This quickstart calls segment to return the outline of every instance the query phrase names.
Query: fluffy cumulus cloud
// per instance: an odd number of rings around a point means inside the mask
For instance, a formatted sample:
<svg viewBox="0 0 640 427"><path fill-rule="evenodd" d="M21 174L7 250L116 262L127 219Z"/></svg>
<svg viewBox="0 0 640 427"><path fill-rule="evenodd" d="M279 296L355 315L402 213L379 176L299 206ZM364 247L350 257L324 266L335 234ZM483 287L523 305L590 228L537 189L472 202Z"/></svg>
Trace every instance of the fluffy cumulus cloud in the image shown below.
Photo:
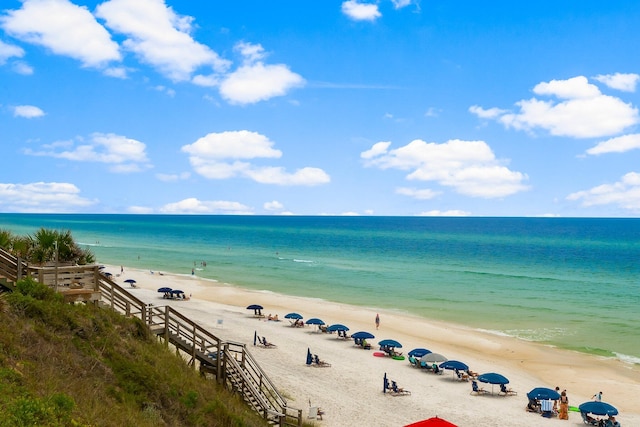
<svg viewBox="0 0 640 427"><path fill-rule="evenodd" d="M534 87L533 92L537 95L556 99L545 99L533 98L517 102L518 111L512 112L494 108L486 109L479 106L473 106L468 110L482 119L495 119L508 128L527 131L544 130L552 135L579 138L590 138L615 135L640 122L637 108L615 97L603 94L598 87L588 82L587 77L580 76L564 80L555 80L540 83Z"/></svg>
<svg viewBox="0 0 640 427"><path fill-rule="evenodd" d="M283 96L291 89L303 86L306 82L301 76L293 72L285 64L266 64L262 61L265 56L264 48L260 45L241 42L236 45L235 49L242 56L242 66L225 76L220 83L220 94L227 101L234 104L252 104L278 96Z"/></svg>
<svg viewBox="0 0 640 427"><path fill-rule="evenodd" d="M348 0L343 2L341 7L344 14L351 19L357 21L373 21L382 16L378 8L378 5L374 3L363 3L357 0Z"/></svg>
<svg viewBox="0 0 640 427"><path fill-rule="evenodd" d="M14 117L31 118L36 118L41 117L45 115L44 111L38 107L29 105L23 105L14 107Z"/></svg>
<svg viewBox="0 0 640 427"><path fill-rule="evenodd" d="M631 134L613 138L600 142L595 146L585 152L590 155L598 155L608 153L621 153L636 149L640 149L640 134Z"/></svg>
<svg viewBox="0 0 640 427"><path fill-rule="evenodd" d="M273 148L274 143L265 136L256 132L243 130L241 131L228 131L220 133L211 133L199 139L193 143L182 147L182 151L188 154L190 162L196 173L210 179L226 179L234 177L245 177L260 183L283 185L317 185L329 182L329 176L321 169L309 167L302 168L292 173L286 172L282 167L260 166L252 164L249 160L281 158L282 151Z"/></svg>
<svg viewBox="0 0 640 427"><path fill-rule="evenodd" d="M586 190L573 193L567 196L567 200L581 202L582 206L587 207L607 205L615 206L634 213L640 213L640 173L634 172L630 172L623 176L620 181L612 184L605 184Z"/></svg>
<svg viewBox="0 0 640 427"><path fill-rule="evenodd" d="M0 183L0 210L7 212L31 213L36 212L40 213L59 212L75 212L96 204L96 201L87 199L80 196L80 190L73 184L68 183L46 182L36 182L25 184Z"/></svg>
<svg viewBox="0 0 640 427"><path fill-rule="evenodd" d="M188 198L177 202L168 204L167 204L160 208L159 211L166 214L240 214L244 215L253 214L252 209L240 203L231 201L202 201L195 198Z"/></svg>
<svg viewBox="0 0 640 427"><path fill-rule="evenodd" d="M126 49L136 54L142 61L155 67L172 80L177 81L189 80L193 72L201 66L208 66L216 71L225 71L229 65L228 61L220 58L216 53L206 46L195 41L191 35L193 18L178 15L161 0L109 0L98 6L96 10L96 15L104 20L108 28L127 37L123 44Z"/></svg>
<svg viewBox="0 0 640 427"><path fill-rule="evenodd" d="M614 73L616 74L600 75L593 78L611 88L627 92L635 92L638 81L640 81L640 75L631 73Z"/></svg>
<svg viewBox="0 0 640 427"><path fill-rule="evenodd" d="M361 154L365 166L378 168L383 170L392 169L407 171L406 179L435 182L442 186L453 188L457 193L473 197L492 198L504 197L529 189L524 183L528 178L525 174L511 170L504 165L505 161L499 161L486 143L482 141L451 140L441 144L415 140L404 146L396 149L390 149L391 142L379 142ZM428 192L415 192L415 194L405 191L406 195L428 195Z"/></svg>
<svg viewBox="0 0 640 427"><path fill-rule="evenodd" d="M272 201L263 203L263 208L268 211L281 211L284 209L284 205L281 203L275 200Z"/></svg>
<svg viewBox="0 0 640 427"><path fill-rule="evenodd" d="M151 167L146 154L146 145L139 141L119 135L113 134L94 133L87 141L60 141L52 144L44 145L38 150L26 149L24 154L38 156L46 156L80 162L96 162L108 164L111 171L118 173L137 172Z"/></svg>
<svg viewBox="0 0 640 427"><path fill-rule="evenodd" d="M80 61L85 67L101 67L112 61L120 61L121 57L118 44L113 41L105 28L100 25L86 7L76 5L67 0L25 0L20 9L7 11L5 16L0 17L0 26L10 35L20 40L42 46L56 54L70 57Z"/></svg>

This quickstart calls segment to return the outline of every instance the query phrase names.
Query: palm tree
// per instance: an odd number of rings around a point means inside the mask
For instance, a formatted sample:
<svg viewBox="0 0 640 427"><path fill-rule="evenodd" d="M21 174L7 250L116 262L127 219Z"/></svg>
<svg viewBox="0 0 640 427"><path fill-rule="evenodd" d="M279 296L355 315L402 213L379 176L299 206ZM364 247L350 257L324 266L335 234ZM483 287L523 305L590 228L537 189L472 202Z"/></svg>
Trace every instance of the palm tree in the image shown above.
<svg viewBox="0 0 640 427"><path fill-rule="evenodd" d="M69 230L65 231L49 230L41 227L33 236L30 236L31 243L28 257L30 261L41 265L53 262L57 259L61 263L86 264L95 262L95 256L88 250L80 248L74 240Z"/></svg>

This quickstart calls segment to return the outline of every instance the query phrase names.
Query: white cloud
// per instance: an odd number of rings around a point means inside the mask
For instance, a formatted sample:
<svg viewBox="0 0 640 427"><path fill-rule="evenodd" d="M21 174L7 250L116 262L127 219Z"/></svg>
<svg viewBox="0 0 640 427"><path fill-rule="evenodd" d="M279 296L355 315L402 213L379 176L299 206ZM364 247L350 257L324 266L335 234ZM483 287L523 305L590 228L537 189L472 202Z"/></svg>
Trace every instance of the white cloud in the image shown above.
<svg viewBox="0 0 640 427"><path fill-rule="evenodd" d="M627 92L635 92L636 86L640 79L640 75L636 74L628 73L614 73L616 74L600 75L593 78L611 88Z"/></svg>
<svg viewBox="0 0 640 427"><path fill-rule="evenodd" d="M420 200L426 200L431 199L442 193L440 192L434 191L430 189L419 189L404 187L400 187L396 189L396 193L402 195L408 196Z"/></svg>
<svg viewBox="0 0 640 427"><path fill-rule="evenodd" d="M330 178L322 169L307 167L298 170L290 174L280 167L259 167L243 160L249 160L261 158L278 158L282 157L282 152L273 148L274 143L265 136L258 133L244 130L242 131L230 131L219 133L211 133L191 144L183 146L181 150L189 155L189 160L195 171L202 176L211 179L225 179L240 176L251 179L259 183L283 185L317 185L329 182Z"/></svg>
<svg viewBox="0 0 640 427"><path fill-rule="evenodd" d="M69 141L58 142L48 145L44 145L40 151L26 149L24 154L38 156L47 156L81 162L96 162L109 164L112 172L120 173L137 172L150 167L149 161L146 155L146 145L136 140L115 134L94 133L88 142L80 141L76 143Z"/></svg>
<svg viewBox="0 0 640 427"><path fill-rule="evenodd" d="M494 119L508 112L508 110L499 109L494 107L495 108L484 109L479 106L475 105L470 107L469 106L469 111L474 114L483 119Z"/></svg>
<svg viewBox="0 0 640 427"><path fill-rule="evenodd" d="M454 217L471 216L470 212L459 210L449 210L445 211L435 210L428 211L422 212L417 216L443 217Z"/></svg>
<svg viewBox="0 0 640 427"><path fill-rule="evenodd" d="M281 211L284 209L284 205L281 203L275 200L272 201L263 203L263 208L268 211Z"/></svg>
<svg viewBox="0 0 640 427"><path fill-rule="evenodd" d="M361 3L356 0L347 0L342 3L342 12L352 20L361 21L373 21L378 18L382 16L378 8L377 4Z"/></svg>
<svg viewBox="0 0 640 427"><path fill-rule="evenodd" d="M412 0L392 0L392 2L394 6L395 9L400 9L410 5L412 2Z"/></svg>
<svg viewBox="0 0 640 427"><path fill-rule="evenodd" d="M174 203L170 203L165 205L158 210L162 213L169 214L239 214L243 215L252 214L252 209L240 203L231 201L202 201L195 198L188 198Z"/></svg>
<svg viewBox="0 0 640 427"><path fill-rule="evenodd" d="M23 75L31 75L34 73L34 69L28 64L23 61L15 61L12 65L12 69L17 73Z"/></svg>
<svg viewBox="0 0 640 427"><path fill-rule="evenodd" d="M622 153L636 149L640 149L640 134L631 134L613 138L600 142L594 147L587 150L586 153L590 155L598 155L608 153Z"/></svg>
<svg viewBox="0 0 640 427"><path fill-rule="evenodd" d="M435 181L443 186L453 188L456 192L473 197L494 198L507 196L529 189L523 182L529 178L524 174L510 170L504 165L505 161L497 160L489 146L484 141L473 141L451 140L442 144L430 143L420 140L415 140L404 146L393 150L388 150L390 143L386 142L378 143L361 154L366 166L376 167L380 169L395 169L408 171L407 180Z"/></svg>
<svg viewBox="0 0 640 427"><path fill-rule="evenodd" d="M513 128L517 130L532 131L539 128L547 131L552 135L579 138L588 138L615 135L640 122L637 108L615 97L602 94L596 85L590 84L583 75L566 80L553 80L549 82L543 82L535 86L534 91L537 95L554 96L560 100L542 100L534 98L517 102L520 111L514 113L494 108L487 109L477 106L472 106L469 110L480 117L494 119L498 121L508 128Z"/></svg>
<svg viewBox="0 0 640 427"><path fill-rule="evenodd" d="M188 172L183 172L179 174L170 174L158 173L155 175L158 180L165 182L174 182L188 179L192 175Z"/></svg>
<svg viewBox="0 0 640 427"><path fill-rule="evenodd" d="M200 67L207 66L218 72L225 72L230 65L229 61L222 59L208 47L195 41L190 35L193 18L178 15L161 0L109 0L99 5L96 10L96 15L106 21L107 27L128 37L122 44L125 48L135 53L142 61L155 67L163 74L174 81L185 81L190 79L192 74Z"/></svg>
<svg viewBox="0 0 640 427"><path fill-rule="evenodd" d="M27 184L0 183L0 210L4 212L36 212L40 213L61 212L73 212L96 204L96 200L91 200L84 198L79 195L80 191L74 184L67 183L47 182L36 182Z"/></svg>
<svg viewBox="0 0 640 427"><path fill-rule="evenodd" d="M117 43L111 40L109 33L98 23L86 7L76 5L67 0L24 0L21 9L8 11L6 15L0 18L0 26L9 34L23 41L46 47L56 54L67 56L81 61L84 66L91 67L101 67L111 61L120 61L121 57Z"/></svg>
<svg viewBox="0 0 640 427"><path fill-rule="evenodd" d="M567 200L574 201L581 201L582 207L588 207L602 205L612 205L634 212L640 212L640 173L635 172L631 172L624 175L620 181L613 184L605 184L586 190L573 193L567 196Z"/></svg>
<svg viewBox="0 0 640 427"><path fill-rule="evenodd" d="M220 84L220 93L223 98L229 102L235 104L251 104L266 100L278 96L284 96L290 89L303 86L306 82L301 76L293 72L284 64L268 65L259 62L254 64L242 66L225 77Z"/></svg>
<svg viewBox="0 0 640 427"><path fill-rule="evenodd" d="M14 107L14 117L31 118L36 118L41 117L45 115L44 111L38 107L29 105L18 106Z"/></svg>
<svg viewBox="0 0 640 427"><path fill-rule="evenodd" d="M23 49L17 46L4 43L0 39L0 65L2 65L10 58L15 57L19 58L23 57L25 53ZM2 22L0 17L0 23Z"/></svg>
<svg viewBox="0 0 640 427"><path fill-rule="evenodd" d="M237 159L270 158L278 158L282 156L282 152L273 148L274 143L265 136L255 132L243 130L241 131L228 131L220 133L210 133L203 137L198 139L195 143L183 146L182 151L186 152L193 156L205 157L211 159L226 159L230 158Z"/></svg>

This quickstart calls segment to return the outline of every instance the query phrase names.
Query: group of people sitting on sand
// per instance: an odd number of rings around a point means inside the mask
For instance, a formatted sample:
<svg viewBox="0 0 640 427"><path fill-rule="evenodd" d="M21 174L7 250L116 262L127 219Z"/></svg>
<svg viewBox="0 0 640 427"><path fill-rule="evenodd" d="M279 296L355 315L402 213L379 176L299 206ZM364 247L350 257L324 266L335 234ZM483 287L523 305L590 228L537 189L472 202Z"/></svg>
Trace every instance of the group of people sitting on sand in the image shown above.
<svg viewBox="0 0 640 427"><path fill-rule="evenodd" d="M278 314L275 314L275 316L272 316L270 313L267 317L267 320L270 321L279 321Z"/></svg>
<svg viewBox="0 0 640 427"><path fill-rule="evenodd" d="M380 346L380 350L387 354L388 356L393 357L397 357L402 356L402 352L397 352L394 347L388 346Z"/></svg>

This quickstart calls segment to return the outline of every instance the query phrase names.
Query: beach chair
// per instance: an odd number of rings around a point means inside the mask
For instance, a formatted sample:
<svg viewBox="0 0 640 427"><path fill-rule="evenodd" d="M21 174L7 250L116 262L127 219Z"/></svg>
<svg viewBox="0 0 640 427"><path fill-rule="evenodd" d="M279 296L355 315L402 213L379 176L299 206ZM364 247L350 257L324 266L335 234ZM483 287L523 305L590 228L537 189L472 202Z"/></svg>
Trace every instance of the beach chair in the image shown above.
<svg viewBox="0 0 640 427"><path fill-rule="evenodd" d="M474 379L472 382L472 390L470 394L474 395L473 394L475 393L476 395L487 394L489 393L489 391L479 387L477 382Z"/></svg>
<svg viewBox="0 0 640 427"><path fill-rule="evenodd" d="M263 347L268 348L276 348L277 346L275 344L271 343L266 340L266 337L261 337L263 338L259 338L259 342Z"/></svg>
<svg viewBox="0 0 640 427"><path fill-rule="evenodd" d="M584 424L597 426L598 425L598 421L595 419L589 416L586 412L582 411L580 411L582 418Z"/></svg>
<svg viewBox="0 0 640 427"><path fill-rule="evenodd" d="M501 384L500 387L500 394L504 396L513 395L517 395L517 392L511 389L512 388L507 388L505 384Z"/></svg>
<svg viewBox="0 0 640 427"><path fill-rule="evenodd" d="M411 356L409 356L408 360L412 367L416 368L419 367L419 363L417 359L415 357Z"/></svg>
<svg viewBox="0 0 640 427"><path fill-rule="evenodd" d="M313 355L313 366L324 367L331 367L331 364L326 362L319 359L318 355Z"/></svg>
<svg viewBox="0 0 640 427"><path fill-rule="evenodd" d="M392 380L391 383L391 394L394 396L409 395L412 393L408 390L403 389L405 388L398 387L397 382Z"/></svg>

